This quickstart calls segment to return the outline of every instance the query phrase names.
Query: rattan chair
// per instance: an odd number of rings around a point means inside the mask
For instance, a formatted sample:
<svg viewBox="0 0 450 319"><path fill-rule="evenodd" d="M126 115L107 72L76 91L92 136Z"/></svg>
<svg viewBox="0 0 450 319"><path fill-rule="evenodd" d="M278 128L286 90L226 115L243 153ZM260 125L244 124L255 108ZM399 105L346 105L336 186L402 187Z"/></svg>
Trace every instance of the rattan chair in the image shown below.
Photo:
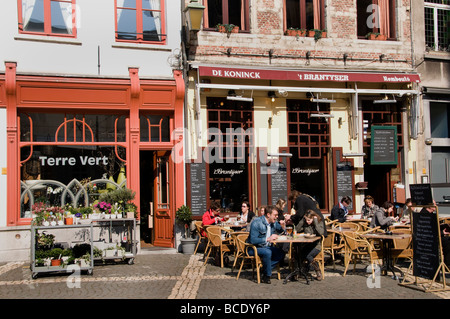
<svg viewBox="0 0 450 319"><path fill-rule="evenodd" d="M202 223L202 221L196 221L194 222L198 235L199 235L199 239L196 246L194 253L194 255L195 255L199 246L202 241L205 241L207 245L208 244L208 240L207 236L204 236L204 229ZM209 246L206 246L204 251L206 252L208 247Z"/></svg>
<svg viewBox="0 0 450 319"><path fill-rule="evenodd" d="M234 248L230 238L226 239L222 239L222 231L227 231L221 227L217 226L210 226L206 229L208 238L208 245L209 247L208 252L205 258L204 265L207 262L210 254L213 250L217 251L219 254L222 269L224 265L223 260L224 254L228 252L232 252Z"/></svg>
<svg viewBox="0 0 450 319"><path fill-rule="evenodd" d="M356 262L358 258L360 259L363 257L369 257L371 265L372 275L373 277L375 271L373 266L375 261L377 261L383 258L382 250L378 249L375 249L371 242L370 242L365 238L361 237L357 232L343 232L342 235L344 239L345 243L345 269L343 275L344 276L346 275L350 261L353 261L354 267L353 271L355 272L356 268Z"/></svg>
<svg viewBox="0 0 450 319"><path fill-rule="evenodd" d="M260 284L260 270L262 267L262 263L260 258L257 252L257 248L253 245L246 242L248 235L242 234L235 237L243 249L244 253L241 257L242 259L239 271L237 275L236 280L238 280L244 264L250 262L252 265L252 278L254 278L255 268L257 275L257 283ZM282 279L281 278L279 267L279 263L277 267L277 272L278 280ZM255 255L250 255L249 252L250 249L253 249Z"/></svg>
<svg viewBox="0 0 450 319"><path fill-rule="evenodd" d="M328 235L323 240L323 250L324 254L328 254L331 256L333 263L333 267L334 271L336 269L335 262L335 257L336 253L338 253L342 251L345 246L342 238L336 231L332 229L328 229L327 231Z"/></svg>
<svg viewBox="0 0 450 319"><path fill-rule="evenodd" d="M412 237L408 237L410 238L400 239L393 239L393 248L391 249L393 264L395 265L398 259L400 258L404 258L409 260L412 261L413 257L412 241ZM395 234L411 234L411 229L392 229L392 233Z"/></svg>

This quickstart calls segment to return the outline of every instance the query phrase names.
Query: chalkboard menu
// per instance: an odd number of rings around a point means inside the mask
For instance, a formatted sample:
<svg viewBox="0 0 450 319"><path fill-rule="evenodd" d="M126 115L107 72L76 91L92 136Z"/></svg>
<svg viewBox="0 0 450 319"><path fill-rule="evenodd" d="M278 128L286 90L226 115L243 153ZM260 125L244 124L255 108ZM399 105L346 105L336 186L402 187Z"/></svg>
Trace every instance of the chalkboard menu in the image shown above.
<svg viewBox="0 0 450 319"><path fill-rule="evenodd" d="M285 165L286 159L282 160L280 157L280 161L278 164L278 170L270 175L271 179L271 205L275 205L280 198L281 198L287 201L288 187L287 174L286 163Z"/></svg>
<svg viewBox="0 0 450 319"><path fill-rule="evenodd" d="M335 197L339 203L343 197L346 196L350 197L352 199L352 203L348 207L348 211L353 211L353 203L354 199L353 192L353 181L354 181L352 160L348 159L342 159L341 155L343 150L341 149L334 149L335 176Z"/></svg>
<svg viewBox="0 0 450 319"><path fill-rule="evenodd" d="M190 181L190 202L191 210L193 215L201 216L207 209L206 174L206 166L205 162L200 163L189 163Z"/></svg>
<svg viewBox="0 0 450 319"><path fill-rule="evenodd" d="M415 205L421 206L426 205L433 205L431 186L430 184L410 184L410 190L412 203Z"/></svg>
<svg viewBox="0 0 450 319"><path fill-rule="evenodd" d="M429 279L433 279L439 267L440 261L439 235L440 237L437 214L428 212L424 207L421 212L413 212L412 234L413 238L413 275L419 277Z"/></svg>
<svg viewBox="0 0 450 319"><path fill-rule="evenodd" d="M371 165L397 165L397 130L396 126L371 126Z"/></svg>

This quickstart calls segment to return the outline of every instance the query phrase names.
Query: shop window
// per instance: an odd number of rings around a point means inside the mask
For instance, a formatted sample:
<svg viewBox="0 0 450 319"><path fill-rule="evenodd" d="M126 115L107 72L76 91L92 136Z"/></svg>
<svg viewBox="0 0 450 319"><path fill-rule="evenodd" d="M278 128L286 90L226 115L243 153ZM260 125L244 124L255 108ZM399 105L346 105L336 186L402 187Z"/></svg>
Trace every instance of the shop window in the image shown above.
<svg viewBox="0 0 450 319"><path fill-rule="evenodd" d="M126 146L125 117L118 115L86 115L76 114L72 115L53 113L19 113L20 129L20 163L21 195L20 199L21 211L20 218L31 218L32 204L42 202L50 206L77 205L88 205L93 203L102 192L106 192L110 188L125 186Z"/></svg>
<svg viewBox="0 0 450 319"><path fill-rule="evenodd" d="M286 23L285 28L287 29L291 28L309 30L318 29L325 30L324 15L324 0L284 0L285 15L285 19Z"/></svg>
<svg viewBox="0 0 450 319"><path fill-rule="evenodd" d="M170 117L163 115L140 115L140 138L141 142L170 142Z"/></svg>
<svg viewBox="0 0 450 319"><path fill-rule="evenodd" d="M210 201L215 201L219 203L223 209L235 212L240 211L240 204L244 201L250 201L251 194L249 153L254 148L253 139L253 103L237 101L230 101L223 98L207 98L208 112L208 148L204 150L211 156L204 159L208 162L209 172L209 177L208 184L210 197Z"/></svg>
<svg viewBox="0 0 450 319"><path fill-rule="evenodd" d="M430 102L430 122L431 138L450 138L449 128L450 126L450 103L436 103Z"/></svg>
<svg viewBox="0 0 450 319"><path fill-rule="evenodd" d="M357 0L357 34L358 38L367 38L369 33L374 33L386 36L386 39L396 39L396 11L395 0Z"/></svg>
<svg viewBox="0 0 450 319"><path fill-rule="evenodd" d="M116 39L120 41L145 42L164 44L166 40L165 27L165 22L164 1L158 0L116 0Z"/></svg>
<svg viewBox="0 0 450 319"><path fill-rule="evenodd" d="M76 36L76 0L18 0L19 22L19 31L25 33L33 33L49 35L64 36Z"/></svg>
<svg viewBox="0 0 450 319"><path fill-rule="evenodd" d="M450 36L449 32L450 28L450 0L428 0L424 2L425 28L425 41L428 50L439 51L445 51L450 52Z"/></svg>
<svg viewBox="0 0 450 319"><path fill-rule="evenodd" d="M232 24L239 27L240 30L249 31L249 0L204 0L203 2L205 6L204 23L204 29L211 29L215 30L218 24Z"/></svg>

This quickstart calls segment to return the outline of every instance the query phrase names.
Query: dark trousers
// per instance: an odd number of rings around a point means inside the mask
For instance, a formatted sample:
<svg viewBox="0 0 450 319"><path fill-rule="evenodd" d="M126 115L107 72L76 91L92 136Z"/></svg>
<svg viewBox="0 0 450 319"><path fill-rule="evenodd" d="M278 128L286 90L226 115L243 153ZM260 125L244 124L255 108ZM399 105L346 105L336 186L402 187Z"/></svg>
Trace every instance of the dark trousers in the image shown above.
<svg viewBox="0 0 450 319"><path fill-rule="evenodd" d="M285 252L277 247L269 246L265 247L257 247L257 253L261 260L263 266L262 271L263 274L270 277L272 274L272 270L280 261L284 259ZM254 252L253 249L249 249L249 255L253 256Z"/></svg>

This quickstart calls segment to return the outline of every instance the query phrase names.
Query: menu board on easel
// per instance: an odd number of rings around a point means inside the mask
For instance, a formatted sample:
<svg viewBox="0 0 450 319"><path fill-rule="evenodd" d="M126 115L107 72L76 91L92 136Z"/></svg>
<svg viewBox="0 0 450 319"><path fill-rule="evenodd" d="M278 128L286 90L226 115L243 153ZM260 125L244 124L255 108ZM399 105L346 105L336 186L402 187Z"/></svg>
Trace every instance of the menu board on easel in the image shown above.
<svg viewBox="0 0 450 319"><path fill-rule="evenodd" d="M334 182L334 194L336 204L341 201L344 196L348 196L352 199L352 203L348 206L348 210L353 213L354 209L353 205L354 199L354 170L353 159L347 159L342 157L342 148L333 148L333 160Z"/></svg>
<svg viewBox="0 0 450 319"><path fill-rule="evenodd" d="M436 212L428 212L425 207L419 212L413 212L412 225L413 247L413 275L419 277L427 279L433 279L438 270L440 263L440 247L439 242L440 231L437 214Z"/></svg>
<svg viewBox="0 0 450 319"><path fill-rule="evenodd" d="M189 200L192 213L195 216L202 216L207 209L207 200L206 177L206 164L203 160L201 163L192 163L188 164L189 177L190 181L189 196Z"/></svg>

